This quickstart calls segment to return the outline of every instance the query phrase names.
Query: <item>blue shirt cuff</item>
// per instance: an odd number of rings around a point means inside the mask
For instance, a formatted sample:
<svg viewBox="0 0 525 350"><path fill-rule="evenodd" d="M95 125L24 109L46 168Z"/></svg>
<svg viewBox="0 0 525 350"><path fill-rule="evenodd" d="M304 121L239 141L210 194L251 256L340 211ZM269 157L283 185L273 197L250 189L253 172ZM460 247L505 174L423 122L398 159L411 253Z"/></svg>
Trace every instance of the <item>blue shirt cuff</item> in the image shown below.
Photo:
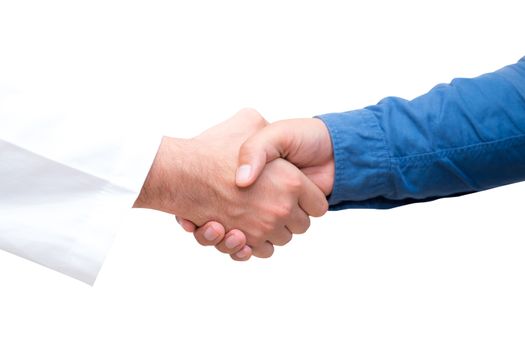
<svg viewBox="0 0 525 350"><path fill-rule="evenodd" d="M323 121L328 128L332 141L335 165L335 175L333 191L328 198L331 210L351 208L389 208L395 206L389 200L384 200L384 196L390 192L391 185L390 157L384 134L374 113L365 109L347 112L326 114L316 117Z"/></svg>

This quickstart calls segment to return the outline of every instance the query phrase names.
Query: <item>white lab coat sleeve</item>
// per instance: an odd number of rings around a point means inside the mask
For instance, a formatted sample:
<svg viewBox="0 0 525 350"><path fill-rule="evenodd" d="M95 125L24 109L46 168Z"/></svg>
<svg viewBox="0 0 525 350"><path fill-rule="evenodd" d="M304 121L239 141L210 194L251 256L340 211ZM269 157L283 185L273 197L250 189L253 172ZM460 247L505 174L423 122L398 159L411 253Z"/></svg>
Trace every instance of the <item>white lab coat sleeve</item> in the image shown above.
<svg viewBox="0 0 525 350"><path fill-rule="evenodd" d="M123 211L130 209L138 195L153 161L161 140L161 133L147 127L148 119L132 115L120 117L115 109L109 114L94 107L81 108L77 103L60 103L60 98L52 94L25 93L3 89L0 93L0 248L58 271L92 285L100 269L112 241Z"/></svg>

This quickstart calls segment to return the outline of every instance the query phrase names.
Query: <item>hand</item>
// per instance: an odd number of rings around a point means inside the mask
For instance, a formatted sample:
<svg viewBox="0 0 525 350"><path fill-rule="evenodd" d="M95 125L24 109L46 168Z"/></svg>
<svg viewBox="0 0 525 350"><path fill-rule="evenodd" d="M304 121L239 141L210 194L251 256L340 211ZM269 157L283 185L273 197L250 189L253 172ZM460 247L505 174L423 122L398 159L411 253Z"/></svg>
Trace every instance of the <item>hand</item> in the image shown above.
<svg viewBox="0 0 525 350"><path fill-rule="evenodd" d="M246 187L252 185L263 170L266 164L277 158L283 158L294 164L328 196L332 191L334 180L334 160L331 140L328 130L321 120L314 118L296 119L280 121L272 124L259 131L242 144L239 154L239 167L237 171L236 182L239 187ZM190 221L178 218L179 222L186 231L193 232L198 242L204 245L216 245L224 236L224 228L217 222L211 222L199 228ZM233 254L232 258L236 260L249 260L249 249L243 248L239 254ZM204 232L216 232L215 240L208 240ZM237 236L242 240L242 232L238 231L229 234Z"/></svg>
<svg viewBox="0 0 525 350"><path fill-rule="evenodd" d="M236 184L240 187L247 187L253 184L268 163L278 158L283 158L295 165L306 175L328 196L332 192L335 171L332 144L328 129L320 119L312 118L304 118L279 121L269 125L252 136L244 142L239 151L239 165L236 176Z"/></svg>
<svg viewBox="0 0 525 350"><path fill-rule="evenodd" d="M217 245L220 250L227 253L235 253L243 249L245 244L251 247L255 256L268 257L273 254L273 245L285 245L291 238L293 232L304 232L310 225L308 215L321 216L327 211L327 203L324 194L302 173L293 165L281 159L277 159L267 165L256 184L242 190L236 186L234 176L240 146L246 139L268 123L254 110L243 110L232 118L191 140L164 138L154 163L135 206L156 209L187 218L199 226L211 220L221 222L226 230L241 229L246 239L234 242L236 235L231 234Z"/></svg>

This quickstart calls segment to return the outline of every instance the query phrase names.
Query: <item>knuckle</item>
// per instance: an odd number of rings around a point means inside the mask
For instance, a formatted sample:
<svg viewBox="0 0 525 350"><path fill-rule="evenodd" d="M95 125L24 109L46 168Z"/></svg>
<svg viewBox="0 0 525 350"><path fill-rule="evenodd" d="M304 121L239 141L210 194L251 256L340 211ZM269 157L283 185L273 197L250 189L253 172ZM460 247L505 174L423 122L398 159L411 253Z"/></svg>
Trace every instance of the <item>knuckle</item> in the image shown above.
<svg viewBox="0 0 525 350"><path fill-rule="evenodd" d="M272 245L273 244L277 246L283 246L287 244L291 241L293 236L290 234L277 238L276 240L272 241Z"/></svg>
<svg viewBox="0 0 525 350"><path fill-rule="evenodd" d="M231 259L233 259L235 261L245 261L249 259L245 257L244 258L240 258L238 257L234 254L230 254Z"/></svg>
<svg viewBox="0 0 525 350"><path fill-rule="evenodd" d="M217 245L216 248L219 252L226 254L231 254L230 248L229 250L226 246L225 246L221 244L219 245Z"/></svg>
<svg viewBox="0 0 525 350"><path fill-rule="evenodd" d="M254 254L256 257L265 259L270 258L273 254L273 249L271 250L260 252L258 252L256 256L256 254Z"/></svg>
<svg viewBox="0 0 525 350"><path fill-rule="evenodd" d="M247 107L240 109L239 114L240 114L251 119L253 122L262 124L266 124L266 120L263 117L258 111L253 108Z"/></svg>
<svg viewBox="0 0 525 350"><path fill-rule="evenodd" d="M224 245L220 244L216 245L215 247L218 251L222 253L226 253Z"/></svg>
<svg viewBox="0 0 525 350"><path fill-rule="evenodd" d="M240 114L254 116L260 115L258 111L251 107L243 107L239 112Z"/></svg>
<svg viewBox="0 0 525 350"><path fill-rule="evenodd" d="M289 187L293 192L294 193L298 193L302 190L303 186L303 184L301 180L297 177L295 179L291 179L288 185Z"/></svg>
<svg viewBox="0 0 525 350"><path fill-rule="evenodd" d="M266 253L264 258L270 258L274 253L274 248L272 244Z"/></svg>
<svg viewBox="0 0 525 350"><path fill-rule="evenodd" d="M268 241L266 241L261 244L252 248L253 250L253 255L259 258L268 258L272 256L274 252L274 248L273 244Z"/></svg>
<svg viewBox="0 0 525 350"><path fill-rule="evenodd" d="M279 222L283 219L287 218L291 215L292 209L292 205L288 203L275 207L273 210L274 214L274 219L277 221L275 222Z"/></svg>
<svg viewBox="0 0 525 350"><path fill-rule="evenodd" d="M281 220L277 215L274 210L267 212L263 217L257 224L256 230L257 232L252 235L255 238L259 239L263 237L274 230L277 226L278 225L280 220Z"/></svg>
<svg viewBox="0 0 525 350"><path fill-rule="evenodd" d="M311 224L310 219L308 217L304 220L306 221L298 228L297 232L293 232L295 233L302 234L306 232L309 228Z"/></svg>
<svg viewBox="0 0 525 350"><path fill-rule="evenodd" d="M202 246L209 246L209 244L203 240L202 240L198 238L196 239L199 245L200 244Z"/></svg>
<svg viewBox="0 0 525 350"><path fill-rule="evenodd" d="M260 233L252 233L249 235L247 235L246 244L250 246L258 246L262 244L265 241L264 234Z"/></svg>
<svg viewBox="0 0 525 350"><path fill-rule="evenodd" d="M195 239L200 245L205 246L209 245L209 244L204 238L201 232L198 231L194 233L194 237Z"/></svg>
<svg viewBox="0 0 525 350"><path fill-rule="evenodd" d="M326 214L328 212L329 206L329 205L326 199L324 199L319 205L319 211L318 216L322 216Z"/></svg>
<svg viewBox="0 0 525 350"><path fill-rule="evenodd" d="M310 217L309 216L305 216L305 223L304 223L306 230L310 227L311 223Z"/></svg>
<svg viewBox="0 0 525 350"><path fill-rule="evenodd" d="M285 178L286 179L284 182L287 193L298 194L303 191L303 179L297 169L291 169L295 171L291 171Z"/></svg>

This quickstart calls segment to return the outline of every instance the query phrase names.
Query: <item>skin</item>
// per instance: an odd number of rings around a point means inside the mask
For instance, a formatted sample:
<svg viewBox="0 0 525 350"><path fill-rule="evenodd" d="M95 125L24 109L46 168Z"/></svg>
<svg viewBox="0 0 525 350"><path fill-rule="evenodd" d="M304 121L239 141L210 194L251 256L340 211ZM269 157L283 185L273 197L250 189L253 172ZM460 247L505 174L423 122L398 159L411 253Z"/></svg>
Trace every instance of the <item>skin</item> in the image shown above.
<svg viewBox="0 0 525 350"><path fill-rule="evenodd" d="M245 258L252 255L265 258L273 255L274 245L284 245L290 241L293 233L306 231L310 225L309 216L322 216L327 210L328 205L324 194L298 168L282 159L275 159L267 164L255 184L244 188L236 186L235 175L240 147L248 138L266 126L267 122L254 110L244 109L230 119L212 128L192 139L179 139L164 137L154 162L134 207L155 209L183 217L193 224L201 227L196 238L200 243L212 241L219 251L229 254L237 254Z"/></svg>
<svg viewBox="0 0 525 350"><path fill-rule="evenodd" d="M328 130L321 120L313 118L303 119L284 120L269 125L255 133L243 143L239 151L236 183L239 188L249 188L260 180L260 176L271 162L280 158L285 159L299 168L327 196L332 192L335 171L332 144ZM241 230L227 231L219 221L211 221L200 227L189 220L178 218L179 222L186 231L193 232L196 239L201 245L214 245L222 252L221 246L225 240L235 237L240 241L244 240L245 233ZM250 246L245 244L230 256L235 260L244 261L251 257ZM211 230L215 233L212 240L208 240ZM244 165L244 171L238 170Z"/></svg>

